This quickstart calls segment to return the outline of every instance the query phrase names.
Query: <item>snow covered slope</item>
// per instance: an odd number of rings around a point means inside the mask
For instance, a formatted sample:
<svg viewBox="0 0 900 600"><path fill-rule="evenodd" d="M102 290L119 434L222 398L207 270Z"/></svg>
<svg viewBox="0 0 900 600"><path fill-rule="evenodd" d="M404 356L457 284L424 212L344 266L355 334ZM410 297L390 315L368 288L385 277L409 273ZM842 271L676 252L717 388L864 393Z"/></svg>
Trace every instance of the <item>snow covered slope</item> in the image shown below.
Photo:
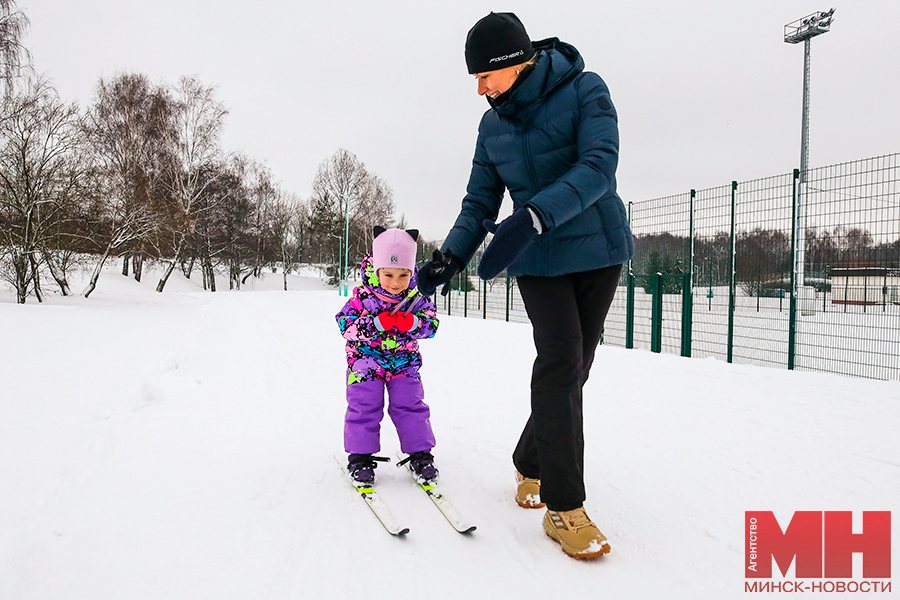
<svg viewBox="0 0 900 600"><path fill-rule="evenodd" d="M444 316L437 337L422 343L427 401L431 404L443 490L479 530L466 537L455 532L404 472L387 464L378 468L379 490L412 533L401 539L390 537L342 479L331 455L341 449L344 369L343 343L333 319L343 300L311 279L301 292L196 292L185 280L163 293L109 273L91 298L51 298L47 304L18 306L0 297L0 598L13 600L389 598L395 600L418 598L743 598L743 511L769 510L786 519L796 510L895 510L900 496L900 388L894 383L741 366L601 346L586 392L588 511L612 542L611 555L584 563L566 557L540 529L542 511L517 508L510 455L527 415L532 351L530 326ZM383 454L393 455L399 444L388 418L383 427Z"/></svg>

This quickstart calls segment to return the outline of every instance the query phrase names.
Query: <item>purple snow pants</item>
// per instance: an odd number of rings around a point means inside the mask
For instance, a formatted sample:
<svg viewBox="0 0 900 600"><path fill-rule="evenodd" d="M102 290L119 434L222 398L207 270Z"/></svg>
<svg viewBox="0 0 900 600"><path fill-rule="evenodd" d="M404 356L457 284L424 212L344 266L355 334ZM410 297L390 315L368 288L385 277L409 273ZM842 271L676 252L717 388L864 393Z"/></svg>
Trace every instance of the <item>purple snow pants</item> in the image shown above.
<svg viewBox="0 0 900 600"><path fill-rule="evenodd" d="M345 416L344 437L345 452L352 454L373 454L380 451L380 427L384 411L384 393L386 387L389 397L388 413L396 428L403 453L410 454L420 451L429 451L436 445L430 422L430 409L424 402L424 389L420 380L405 376L398 376L386 382L378 379L353 383L347 386L348 409Z"/></svg>

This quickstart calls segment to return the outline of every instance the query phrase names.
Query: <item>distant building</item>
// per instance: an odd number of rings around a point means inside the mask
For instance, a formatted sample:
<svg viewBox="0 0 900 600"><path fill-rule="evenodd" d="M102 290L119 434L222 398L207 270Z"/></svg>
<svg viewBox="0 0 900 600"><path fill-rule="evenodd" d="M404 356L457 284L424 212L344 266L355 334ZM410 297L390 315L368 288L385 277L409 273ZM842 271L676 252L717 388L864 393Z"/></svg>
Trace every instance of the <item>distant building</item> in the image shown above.
<svg viewBox="0 0 900 600"><path fill-rule="evenodd" d="M858 268L837 268L831 269L831 294L833 304L869 305L894 304L900 304L900 268L868 267Z"/></svg>

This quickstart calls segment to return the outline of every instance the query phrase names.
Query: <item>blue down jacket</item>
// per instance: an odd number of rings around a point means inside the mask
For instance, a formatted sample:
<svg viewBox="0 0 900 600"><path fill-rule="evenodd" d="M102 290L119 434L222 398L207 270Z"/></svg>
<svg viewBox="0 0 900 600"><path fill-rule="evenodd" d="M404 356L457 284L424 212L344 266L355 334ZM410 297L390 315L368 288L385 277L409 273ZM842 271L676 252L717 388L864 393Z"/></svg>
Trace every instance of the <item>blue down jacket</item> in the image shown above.
<svg viewBox="0 0 900 600"><path fill-rule="evenodd" d="M532 207L544 225L544 231L506 271L511 275L556 276L624 263L633 255L633 242L625 208L615 189L619 139L616 113L606 85L596 73L584 71L584 62L576 48L555 38L533 43L540 53L531 73L507 93L507 101L492 106L481 119L471 173L460 214L441 248L468 263L486 235L482 220L497 218L505 190L509 190L515 208Z"/></svg>

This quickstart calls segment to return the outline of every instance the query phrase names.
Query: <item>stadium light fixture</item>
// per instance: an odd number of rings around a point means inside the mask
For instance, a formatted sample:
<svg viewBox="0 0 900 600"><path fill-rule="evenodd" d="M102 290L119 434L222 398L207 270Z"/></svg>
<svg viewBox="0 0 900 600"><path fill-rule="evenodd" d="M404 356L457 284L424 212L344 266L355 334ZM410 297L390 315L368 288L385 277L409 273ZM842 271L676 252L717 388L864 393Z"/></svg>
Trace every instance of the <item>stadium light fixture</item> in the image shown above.
<svg viewBox="0 0 900 600"><path fill-rule="evenodd" d="M810 49L812 38L828 32L833 21L835 7L827 11L814 13L790 23L784 26L784 41L791 44L804 43L804 63L800 174L800 188L796 202L796 225L795 235L797 240L795 262L798 276L796 282L801 294L810 291L804 289L805 237L805 210L804 210L808 164L809 135Z"/></svg>

